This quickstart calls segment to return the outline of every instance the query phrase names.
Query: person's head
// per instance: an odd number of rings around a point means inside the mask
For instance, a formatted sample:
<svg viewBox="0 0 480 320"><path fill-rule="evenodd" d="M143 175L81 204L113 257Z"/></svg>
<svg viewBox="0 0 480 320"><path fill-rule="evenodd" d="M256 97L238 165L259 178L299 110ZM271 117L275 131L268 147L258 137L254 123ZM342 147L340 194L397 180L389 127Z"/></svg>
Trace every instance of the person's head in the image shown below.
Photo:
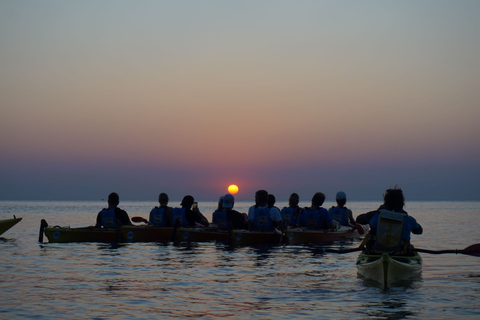
<svg viewBox="0 0 480 320"><path fill-rule="evenodd" d="M158 199L158 200L161 206L162 205L167 205L169 201L169 198L167 194L165 193L160 193Z"/></svg>
<svg viewBox="0 0 480 320"><path fill-rule="evenodd" d="M269 207L273 207L275 205L276 199L274 195L273 194L269 194L268 196L268 200L267 203Z"/></svg>
<svg viewBox="0 0 480 320"><path fill-rule="evenodd" d="M323 193L319 192L316 192L312 198L311 203L312 201L312 206L316 206L320 207L323 203L325 200L325 195Z"/></svg>
<svg viewBox="0 0 480 320"><path fill-rule="evenodd" d="M268 192L265 190L258 190L255 194L255 201L256 205L263 207L263 206L267 206L268 202Z"/></svg>
<svg viewBox="0 0 480 320"><path fill-rule="evenodd" d="M185 208L190 209L192 206L194 202L194 200L193 196L190 195L186 195L183 199L180 205Z"/></svg>
<svg viewBox="0 0 480 320"><path fill-rule="evenodd" d="M342 205L342 206L346 204L346 200L347 201L345 192L341 191L339 191L338 193L337 191L336 197L336 201L338 205Z"/></svg>
<svg viewBox="0 0 480 320"><path fill-rule="evenodd" d="M289 206L292 207L297 207L299 202L299 195L296 193L292 193L289 198Z"/></svg>
<svg viewBox="0 0 480 320"><path fill-rule="evenodd" d="M108 203L109 207L114 207L118 206L119 202L119 196L116 192L112 192L108 197Z"/></svg>
<svg viewBox="0 0 480 320"><path fill-rule="evenodd" d="M405 204L405 201L402 189L398 188L394 187L396 188L386 190L385 194L384 195L384 205L385 209L394 211L398 211L402 210Z"/></svg>
<svg viewBox="0 0 480 320"><path fill-rule="evenodd" d="M222 210L223 206L222 207L224 196L221 196L219 199L218 203L217 210Z"/></svg>
<svg viewBox="0 0 480 320"><path fill-rule="evenodd" d="M224 209L232 209L234 205L234 199L233 195L229 194L226 194L223 198L223 200L222 205Z"/></svg>

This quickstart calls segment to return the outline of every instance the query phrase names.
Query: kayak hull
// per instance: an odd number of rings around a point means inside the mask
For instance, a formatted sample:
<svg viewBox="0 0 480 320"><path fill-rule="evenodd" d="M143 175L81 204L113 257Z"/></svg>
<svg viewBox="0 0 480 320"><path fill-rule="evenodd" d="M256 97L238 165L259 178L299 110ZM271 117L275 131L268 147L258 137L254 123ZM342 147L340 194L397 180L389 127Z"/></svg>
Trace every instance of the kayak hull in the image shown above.
<svg viewBox="0 0 480 320"><path fill-rule="evenodd" d="M120 229L124 239L128 242L168 242L172 240L174 228L172 227L160 227L148 225L143 226L122 226Z"/></svg>
<svg viewBox="0 0 480 320"><path fill-rule="evenodd" d="M114 229L106 229L89 227L83 228L55 227L46 227L44 230L45 235L48 239L50 243L59 243L82 242L106 242L104 243L122 242L123 238L121 233Z"/></svg>
<svg viewBox="0 0 480 320"><path fill-rule="evenodd" d="M210 242L214 241L219 242L228 243L229 239L229 232L225 230L221 230L214 228L178 228L176 231L174 241L177 242Z"/></svg>
<svg viewBox="0 0 480 320"><path fill-rule="evenodd" d="M273 245L277 245L281 244L283 237L282 233L278 230L270 231L253 231L237 229L231 230L231 244L234 246L256 246Z"/></svg>
<svg viewBox="0 0 480 320"><path fill-rule="evenodd" d="M304 228L288 228L285 233L286 244L296 245L309 244L329 244L335 241L339 241L351 239L355 239L360 238L360 234L357 228L353 228L342 226L338 230L334 231L319 230L315 230Z"/></svg>
<svg viewBox="0 0 480 320"><path fill-rule="evenodd" d="M23 219L21 218L14 218L12 219L0 220L0 236L18 223Z"/></svg>
<svg viewBox="0 0 480 320"><path fill-rule="evenodd" d="M411 280L418 278L422 270L422 257L417 253L413 256L397 256L386 253L380 254L367 254L362 251L357 260L357 271L360 276L366 279L371 280L380 285L382 289L388 288L397 282Z"/></svg>

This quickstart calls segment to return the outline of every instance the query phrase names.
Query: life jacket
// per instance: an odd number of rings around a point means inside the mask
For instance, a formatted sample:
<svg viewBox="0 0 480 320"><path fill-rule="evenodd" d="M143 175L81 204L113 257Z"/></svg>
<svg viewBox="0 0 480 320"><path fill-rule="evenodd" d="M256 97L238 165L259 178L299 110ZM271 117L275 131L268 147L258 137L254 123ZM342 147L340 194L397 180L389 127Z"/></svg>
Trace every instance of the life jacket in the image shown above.
<svg viewBox="0 0 480 320"><path fill-rule="evenodd" d="M115 208L110 208L112 209L102 209L101 214L101 225L105 228L117 228L117 224L115 212Z"/></svg>
<svg viewBox="0 0 480 320"><path fill-rule="evenodd" d="M150 221L153 225L160 226L165 226L166 221L165 220L165 208L160 207L156 207L152 210L151 217L151 221Z"/></svg>
<svg viewBox="0 0 480 320"><path fill-rule="evenodd" d="M299 225L302 226L312 229L322 229L323 225L320 219L320 211L321 210L308 208L303 211L302 216L299 217Z"/></svg>
<svg viewBox="0 0 480 320"><path fill-rule="evenodd" d="M348 220L346 216L346 211L347 211L345 207L344 208L332 207L329 211L329 213L333 219L340 223L342 225L347 226L348 224Z"/></svg>
<svg viewBox="0 0 480 320"><path fill-rule="evenodd" d="M373 248L377 251L389 251L400 250L402 243L402 236L403 230L405 226L405 220L407 216L405 213L397 212L381 209L379 211L376 230L376 242Z"/></svg>
<svg viewBox="0 0 480 320"><path fill-rule="evenodd" d="M213 214L213 215L215 218L216 225L217 225L219 229L227 230L230 228L230 224L228 220L227 213L228 212L224 211L216 210Z"/></svg>
<svg viewBox="0 0 480 320"><path fill-rule="evenodd" d="M188 221L187 221L185 212L185 208L173 208L172 211L172 225L175 226L177 225L177 221L179 221L178 227L188 227L189 225Z"/></svg>
<svg viewBox="0 0 480 320"><path fill-rule="evenodd" d="M270 216L270 207L255 207L254 210L254 217L253 222L255 229L265 229L272 230L275 228L272 220Z"/></svg>
<svg viewBox="0 0 480 320"><path fill-rule="evenodd" d="M284 207L281 211L282 220L283 220L285 226L288 226L293 225L296 223L296 219L294 215L294 213L297 208L288 207Z"/></svg>

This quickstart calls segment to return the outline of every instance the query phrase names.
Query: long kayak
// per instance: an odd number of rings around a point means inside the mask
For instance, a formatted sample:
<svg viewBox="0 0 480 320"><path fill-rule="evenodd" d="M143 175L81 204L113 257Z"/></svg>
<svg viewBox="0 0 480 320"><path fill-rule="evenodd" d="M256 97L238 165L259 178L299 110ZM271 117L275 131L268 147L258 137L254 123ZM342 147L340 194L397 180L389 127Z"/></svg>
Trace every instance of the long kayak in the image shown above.
<svg viewBox="0 0 480 320"><path fill-rule="evenodd" d="M13 219L0 220L0 235L1 235L18 223L23 219L21 218L16 218L15 215Z"/></svg>
<svg viewBox="0 0 480 320"><path fill-rule="evenodd" d="M391 255L387 253L379 254L367 254L363 252L358 256L357 263L356 261L358 274L365 279L372 280L378 284L379 284L382 289L388 288L393 284L400 281L416 279L419 276L422 270L422 257L417 253L412 256L403 256Z"/></svg>
<svg viewBox="0 0 480 320"><path fill-rule="evenodd" d="M236 246L255 246L274 245L278 245L282 243L283 238L283 234L279 230L267 231L252 231L240 229L235 229L231 231L231 245Z"/></svg>
<svg viewBox="0 0 480 320"><path fill-rule="evenodd" d="M108 229L89 227L78 228L62 227L47 227L43 230L50 243L59 243L82 242L103 242L107 243L122 242L124 241L122 234L118 231L114 229Z"/></svg>
<svg viewBox="0 0 480 320"><path fill-rule="evenodd" d="M360 238L360 233L358 228L354 228L342 226L340 228L334 231L322 230L315 230L304 228L288 228L285 232L285 240L287 244L297 245L304 244L329 244L335 241L338 241L350 239ZM358 226L363 229L362 235L368 228L368 226Z"/></svg>
<svg viewBox="0 0 480 320"><path fill-rule="evenodd" d="M196 228L185 228L181 227L176 230L174 240L176 242L209 242L213 241L227 243L229 242L230 236L229 232L225 230L221 230L217 228L201 228L203 227Z"/></svg>
<svg viewBox="0 0 480 320"><path fill-rule="evenodd" d="M145 225L143 226L122 226L120 229L124 240L128 242L167 242L171 241L174 233L174 227L161 227L149 225Z"/></svg>

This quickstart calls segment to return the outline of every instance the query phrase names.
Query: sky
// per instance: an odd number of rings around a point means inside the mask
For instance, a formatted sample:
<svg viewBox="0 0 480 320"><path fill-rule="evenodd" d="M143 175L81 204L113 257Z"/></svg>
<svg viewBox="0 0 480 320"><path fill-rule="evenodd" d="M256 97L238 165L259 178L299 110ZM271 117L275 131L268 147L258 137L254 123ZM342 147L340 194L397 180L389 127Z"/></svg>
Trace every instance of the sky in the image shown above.
<svg viewBox="0 0 480 320"><path fill-rule="evenodd" d="M266 189L280 201L286 201L292 192L299 193L301 201L309 200L315 192L323 192L330 201L338 190L345 191L349 200L381 200L385 189L397 186L403 189L407 200L480 200L480 2L431 0L413 1L219 1L126 1L0 0L0 200L103 200L114 190L124 200L156 200L161 191L178 200L189 193L199 200L214 200L226 193L229 183L239 185L237 200L253 200L256 189Z"/></svg>

